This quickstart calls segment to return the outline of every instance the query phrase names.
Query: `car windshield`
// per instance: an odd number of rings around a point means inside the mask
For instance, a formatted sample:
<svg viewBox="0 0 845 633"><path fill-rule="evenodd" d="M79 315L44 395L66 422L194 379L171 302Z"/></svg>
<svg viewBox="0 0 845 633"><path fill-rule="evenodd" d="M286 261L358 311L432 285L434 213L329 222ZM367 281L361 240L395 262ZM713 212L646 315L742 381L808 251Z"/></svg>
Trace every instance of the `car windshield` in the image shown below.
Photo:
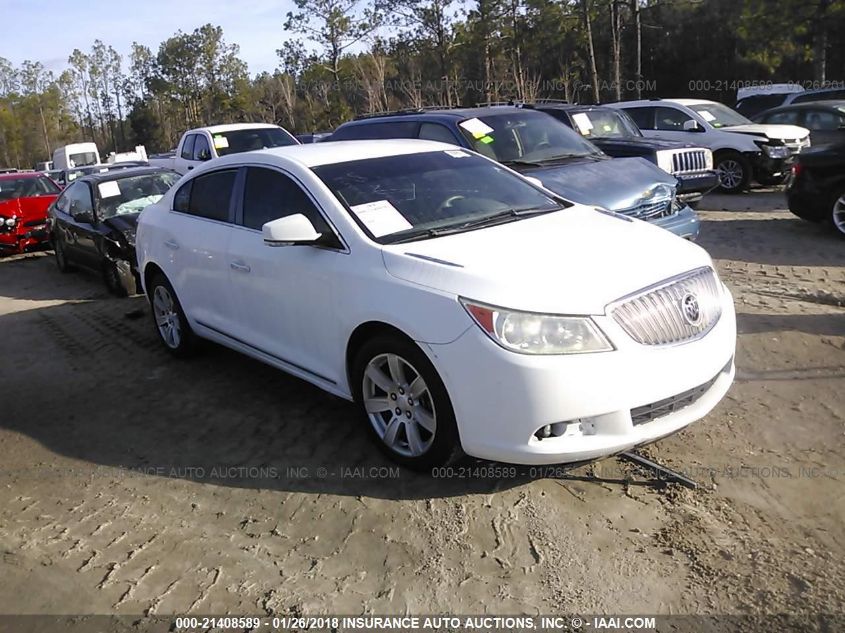
<svg viewBox="0 0 845 633"><path fill-rule="evenodd" d="M39 176L35 177L31 177L8 179L0 179L0 200L7 200L48 195L55 195L59 193L60 189L48 178L44 176Z"/></svg>
<svg viewBox="0 0 845 633"><path fill-rule="evenodd" d="M557 211L567 204L544 193L520 177L492 162L460 149L406 155L381 157L315 167L314 171L367 232L380 243L388 243L463 231L493 223L512 221L530 214Z"/></svg>
<svg viewBox="0 0 845 633"><path fill-rule="evenodd" d="M751 124L750 120L737 112L722 104L716 103L700 103L689 106L706 121L715 128L729 127L739 125Z"/></svg>
<svg viewBox="0 0 845 633"><path fill-rule="evenodd" d="M475 151L504 163L540 163L556 159L578 157L603 154L594 145L582 138L565 124L544 113L528 111L518 111L468 119L459 124L460 129Z"/></svg>
<svg viewBox="0 0 845 633"><path fill-rule="evenodd" d="M155 173L130 176L102 182L97 184L99 202L98 215L101 219L107 219L119 215L140 212L147 206L156 202L161 198L179 178L179 174L172 172Z"/></svg>
<svg viewBox="0 0 845 633"><path fill-rule="evenodd" d="M92 152L73 153L69 155L69 161L71 165L76 166L94 165L98 162L96 153Z"/></svg>
<svg viewBox="0 0 845 633"><path fill-rule="evenodd" d="M575 129L588 139L602 138L607 139L619 139L639 137L643 135L628 114L623 112L609 109L593 109L570 114Z"/></svg>
<svg viewBox="0 0 845 633"><path fill-rule="evenodd" d="M255 128L213 133L213 140L216 151L219 156L269 148L293 145L297 144L297 140L284 130L278 127L274 128Z"/></svg>

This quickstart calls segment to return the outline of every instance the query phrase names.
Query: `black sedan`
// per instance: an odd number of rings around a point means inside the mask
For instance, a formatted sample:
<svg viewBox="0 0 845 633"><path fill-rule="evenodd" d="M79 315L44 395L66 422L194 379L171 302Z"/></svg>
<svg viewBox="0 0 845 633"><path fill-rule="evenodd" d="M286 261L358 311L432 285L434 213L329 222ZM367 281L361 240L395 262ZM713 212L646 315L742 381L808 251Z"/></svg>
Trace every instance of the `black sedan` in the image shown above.
<svg viewBox="0 0 845 633"><path fill-rule="evenodd" d="M793 166L787 189L787 197L790 211L799 217L808 221L829 223L840 236L845 237L845 144L809 150L799 154L796 162Z"/></svg>
<svg viewBox="0 0 845 633"><path fill-rule="evenodd" d="M630 157L640 157L646 159L677 178L679 198L692 205L708 192L719 185L718 175L712 164L712 153L708 149L679 142L645 137L630 116L623 111L604 106L574 105L551 100L538 102L526 106L549 114L575 130L597 146L606 154L615 158Z"/></svg>
<svg viewBox="0 0 845 633"><path fill-rule="evenodd" d="M845 101L819 101L789 105L771 109L759 114L753 118L754 122L769 124L785 124L801 126L810 130L811 145L815 147L826 145L845 143Z"/></svg>
<svg viewBox="0 0 845 633"><path fill-rule="evenodd" d="M175 171L155 167L136 167L83 176L73 181L48 209L48 226L58 268L62 272L68 272L78 265L101 274L109 291L118 296L137 293L139 287L136 267L135 234L138 217L145 207L159 200L180 177Z"/></svg>

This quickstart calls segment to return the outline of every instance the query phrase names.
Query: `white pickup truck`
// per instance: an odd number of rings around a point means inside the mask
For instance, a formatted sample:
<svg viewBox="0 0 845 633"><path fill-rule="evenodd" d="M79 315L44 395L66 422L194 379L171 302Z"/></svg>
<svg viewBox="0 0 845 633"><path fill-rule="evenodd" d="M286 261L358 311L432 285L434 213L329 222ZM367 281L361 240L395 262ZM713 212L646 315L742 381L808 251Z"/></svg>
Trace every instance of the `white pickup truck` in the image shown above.
<svg viewBox="0 0 845 633"><path fill-rule="evenodd" d="M225 155L282 146L299 144L296 138L286 130L276 125L261 123L245 123L239 124L218 125L192 129L184 133L176 149L172 154L152 156L148 159L151 165L168 168L184 174L203 162Z"/></svg>

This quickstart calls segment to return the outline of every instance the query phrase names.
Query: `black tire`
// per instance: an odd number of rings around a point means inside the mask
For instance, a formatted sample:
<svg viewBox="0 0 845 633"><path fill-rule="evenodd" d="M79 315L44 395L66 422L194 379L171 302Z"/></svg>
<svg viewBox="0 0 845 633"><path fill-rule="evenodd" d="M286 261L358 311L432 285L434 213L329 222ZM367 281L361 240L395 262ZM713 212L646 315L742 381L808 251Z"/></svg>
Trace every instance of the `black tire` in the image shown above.
<svg viewBox="0 0 845 633"><path fill-rule="evenodd" d="M58 270L62 273L68 273L76 269L68 261L63 241L59 235L56 235L54 242L54 257Z"/></svg>
<svg viewBox="0 0 845 633"><path fill-rule="evenodd" d="M191 329L177 296L172 286L163 274L158 273L153 276L147 289L153 320L153 325L160 341L167 351L173 355L182 358L192 356L198 349L198 339ZM158 322L159 314L156 299L166 297L170 297L171 309L170 324L177 326L177 336L169 339L163 332L168 328L159 326Z"/></svg>
<svg viewBox="0 0 845 633"><path fill-rule="evenodd" d="M413 342L398 335L384 334L375 337L364 344L355 356L351 373L353 394L360 409L362 422L382 452L392 460L412 470L425 471L457 461L463 456L453 408L447 391L435 368L425 355ZM409 424L416 429L415 435L418 440L424 435L423 442L429 445L418 455L404 454L388 444L365 409L365 372L370 363L388 355L394 355L406 363L404 367L406 376L415 372L423 379L427 390L416 404L417 408L433 411L436 423L434 433L428 433L424 426L416 422L416 414L409 415L414 421L406 421L402 415L394 416L391 403L391 411L371 414L375 416L390 416L401 421L401 429L393 434L401 445L403 435L408 438ZM385 389L384 396L388 402L391 395ZM396 401L398 405L404 406L408 402ZM410 400L410 388L404 396ZM410 441L406 439L405 444L410 448Z"/></svg>
<svg viewBox="0 0 845 633"><path fill-rule="evenodd" d="M128 293L122 282L117 266L116 262L112 260L107 259L103 261L102 271L104 282L110 294L119 297L126 297Z"/></svg>
<svg viewBox="0 0 845 633"><path fill-rule="evenodd" d="M748 160L738 152L729 150L716 153L714 168L719 174L720 180L719 190L724 193L734 194L742 191L746 189L750 181L752 169Z"/></svg>
<svg viewBox="0 0 845 633"><path fill-rule="evenodd" d="M840 188L830 198L828 206L828 215L827 219L835 234L839 235L841 238L845 238L845 189Z"/></svg>

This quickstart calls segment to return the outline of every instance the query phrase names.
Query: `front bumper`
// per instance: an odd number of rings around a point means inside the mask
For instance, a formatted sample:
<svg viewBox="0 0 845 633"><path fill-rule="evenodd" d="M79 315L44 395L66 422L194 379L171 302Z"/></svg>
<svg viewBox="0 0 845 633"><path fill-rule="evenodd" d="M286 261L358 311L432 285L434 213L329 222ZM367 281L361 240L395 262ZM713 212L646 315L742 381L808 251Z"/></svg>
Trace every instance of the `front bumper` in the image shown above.
<svg viewBox="0 0 845 633"><path fill-rule="evenodd" d="M696 240L700 231L700 222L694 210L690 208L686 203L676 214L648 221L675 234L685 239Z"/></svg>
<svg viewBox="0 0 845 633"><path fill-rule="evenodd" d="M49 242L50 236L45 224L33 227L19 227L12 231L6 231L0 232L0 254L15 254L24 252L46 246Z"/></svg>
<svg viewBox="0 0 845 633"><path fill-rule="evenodd" d="M705 194L719 186L719 177L717 172L713 170L692 173L673 174L679 180L678 194L678 198L684 201L693 201L700 200Z"/></svg>
<svg viewBox="0 0 845 633"><path fill-rule="evenodd" d="M736 318L730 293L724 288L722 317L712 330L701 339L678 345L653 347L635 343L610 316L593 317L617 349L611 352L563 356L538 356L518 354L502 349L474 325L453 343L424 345L450 393L464 452L475 457L518 464L545 464L578 462L616 454L675 433L710 412L730 388L735 372L733 361L736 337ZM570 421L575 433L539 439L534 435L541 427ZM656 417L643 421L643 412L653 410ZM693 401L681 399L698 387ZM665 402L670 399L680 404L667 408Z"/></svg>
<svg viewBox="0 0 845 633"><path fill-rule="evenodd" d="M751 154L751 162L755 179L765 184L777 179L783 178L785 179L796 159L794 154L784 158L771 158L767 156L762 152Z"/></svg>

